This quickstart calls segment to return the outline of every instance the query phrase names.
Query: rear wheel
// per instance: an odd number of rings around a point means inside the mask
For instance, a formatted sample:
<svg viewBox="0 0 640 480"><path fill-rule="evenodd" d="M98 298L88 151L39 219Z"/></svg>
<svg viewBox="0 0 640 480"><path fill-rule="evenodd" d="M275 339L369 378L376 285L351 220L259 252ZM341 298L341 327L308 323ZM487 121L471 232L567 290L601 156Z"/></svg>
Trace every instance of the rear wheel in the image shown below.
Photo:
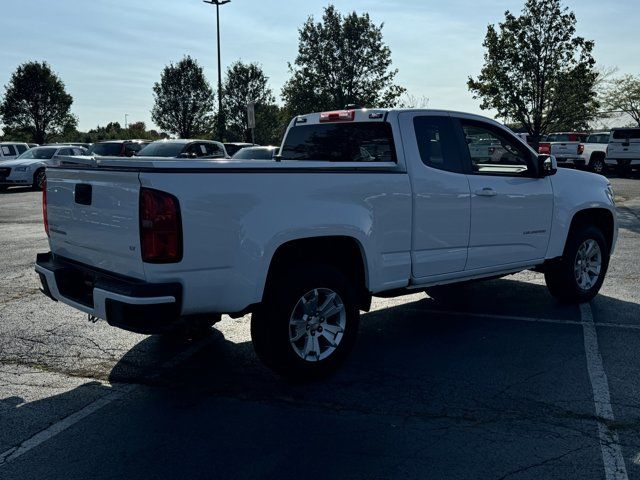
<svg viewBox="0 0 640 480"><path fill-rule="evenodd" d="M606 165L605 161L604 156L599 155L595 155L591 157L589 165L591 171L598 174L602 174L606 173Z"/></svg>
<svg viewBox="0 0 640 480"><path fill-rule="evenodd" d="M43 190L45 184L46 178L45 168L41 168L34 173L32 188L34 190Z"/></svg>
<svg viewBox="0 0 640 480"><path fill-rule="evenodd" d="M251 332L254 348L259 358L276 373L295 381L305 381L324 376L335 370L347 357L354 345L359 323L359 311L356 300L356 293L347 276L337 269L320 265L311 265L305 268L293 267L279 275L267 289L263 302L252 315Z"/></svg>
<svg viewBox="0 0 640 480"><path fill-rule="evenodd" d="M601 231L593 226L580 226L573 230L568 239L563 258L560 263L548 270L545 274L545 280L551 294L562 301L573 303L589 302L597 294L603 283L609 262L609 249L606 241Z"/></svg>

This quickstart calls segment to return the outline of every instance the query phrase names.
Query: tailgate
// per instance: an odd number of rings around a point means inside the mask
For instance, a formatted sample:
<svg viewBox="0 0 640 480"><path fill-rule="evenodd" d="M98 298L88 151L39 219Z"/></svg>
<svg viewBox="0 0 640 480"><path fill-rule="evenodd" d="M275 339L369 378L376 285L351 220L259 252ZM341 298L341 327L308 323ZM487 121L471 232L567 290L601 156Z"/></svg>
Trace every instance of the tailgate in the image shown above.
<svg viewBox="0 0 640 480"><path fill-rule="evenodd" d="M139 194L140 186L137 172L122 172L93 169L54 169L47 169L47 209L51 251L55 254L110 272L135 278L144 279L144 270L140 252L139 223Z"/></svg>
<svg viewBox="0 0 640 480"><path fill-rule="evenodd" d="M556 143L551 143L551 155L564 157L571 156L578 157L578 150L579 142L560 142Z"/></svg>
<svg viewBox="0 0 640 480"><path fill-rule="evenodd" d="M632 142L613 142L609 143L608 148L608 157L616 159L640 159L640 142Z"/></svg>

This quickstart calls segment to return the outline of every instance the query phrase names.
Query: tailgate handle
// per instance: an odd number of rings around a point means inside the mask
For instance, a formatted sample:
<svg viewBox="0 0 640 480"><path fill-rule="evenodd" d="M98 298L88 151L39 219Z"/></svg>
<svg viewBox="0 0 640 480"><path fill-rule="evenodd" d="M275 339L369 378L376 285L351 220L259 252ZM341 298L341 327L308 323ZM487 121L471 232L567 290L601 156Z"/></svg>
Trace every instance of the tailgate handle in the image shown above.
<svg viewBox="0 0 640 480"><path fill-rule="evenodd" d="M88 184L76 184L75 189L75 203L83 205L91 205L92 201L92 185Z"/></svg>

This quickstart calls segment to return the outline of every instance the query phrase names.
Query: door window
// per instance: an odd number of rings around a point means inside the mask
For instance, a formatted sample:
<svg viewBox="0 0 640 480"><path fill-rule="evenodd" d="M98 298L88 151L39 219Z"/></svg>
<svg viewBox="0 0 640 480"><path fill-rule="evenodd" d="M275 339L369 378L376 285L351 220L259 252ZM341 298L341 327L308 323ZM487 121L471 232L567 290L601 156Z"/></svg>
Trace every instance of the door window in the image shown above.
<svg viewBox="0 0 640 480"><path fill-rule="evenodd" d="M428 116L419 116L414 118L414 128L419 151L423 163L428 166L434 168L454 172L462 172L460 156L456 147L456 142L454 130L450 117Z"/></svg>
<svg viewBox="0 0 640 480"><path fill-rule="evenodd" d="M510 138L508 134L493 126L478 122L462 120L462 126L471 162L471 171L476 174L487 175L529 176L529 163L531 159L531 153L515 138Z"/></svg>
<svg viewBox="0 0 640 480"><path fill-rule="evenodd" d="M16 154L16 152L13 145L4 145L1 147L2 153L5 156L15 156Z"/></svg>

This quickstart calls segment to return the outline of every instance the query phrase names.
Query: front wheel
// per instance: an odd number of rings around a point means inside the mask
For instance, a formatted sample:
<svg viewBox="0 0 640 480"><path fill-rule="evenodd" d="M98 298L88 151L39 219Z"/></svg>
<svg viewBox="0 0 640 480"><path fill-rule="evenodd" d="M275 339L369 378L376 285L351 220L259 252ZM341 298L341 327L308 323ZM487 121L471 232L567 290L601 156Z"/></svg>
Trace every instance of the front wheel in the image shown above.
<svg viewBox="0 0 640 480"><path fill-rule="evenodd" d="M596 296L603 283L609 262L609 248L601 230L593 226L583 226L574 230L569 236L563 257L560 263L545 272L545 280L549 290L552 295L562 301L572 303L579 303L588 302Z"/></svg>
<svg viewBox="0 0 640 480"><path fill-rule="evenodd" d="M252 315L251 332L254 348L259 358L276 373L295 381L305 381L324 376L335 370L347 357L354 345L359 323L359 311L356 300L356 293L347 276L335 268L318 265L291 269L278 276L267 289L263 302Z"/></svg>
<svg viewBox="0 0 640 480"><path fill-rule="evenodd" d="M44 168L37 170L34 175L32 187L33 190L43 190L46 180L46 173Z"/></svg>

